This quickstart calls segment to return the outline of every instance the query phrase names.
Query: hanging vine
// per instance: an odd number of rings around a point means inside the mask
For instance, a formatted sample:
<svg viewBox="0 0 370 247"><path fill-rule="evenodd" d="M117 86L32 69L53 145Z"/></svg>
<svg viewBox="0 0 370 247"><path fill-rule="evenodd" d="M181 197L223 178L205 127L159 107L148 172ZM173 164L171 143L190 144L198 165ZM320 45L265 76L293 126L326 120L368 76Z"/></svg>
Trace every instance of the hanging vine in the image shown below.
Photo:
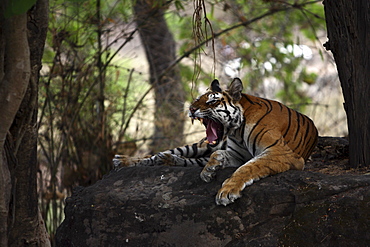
<svg viewBox="0 0 370 247"><path fill-rule="evenodd" d="M207 53L201 48L200 44L205 42L205 45L208 46L208 42L211 41L212 50L213 56L213 75L215 75L216 67L216 56L214 42L214 32L211 23L207 17L207 13L205 4L204 0L194 0L193 5L194 3L194 11L193 15L192 24L193 38L195 43L195 47L200 47L194 54L194 61L195 59L194 68L194 72L191 91L193 92L194 87L194 83L198 78L201 71L200 69L202 60L201 59L201 52ZM208 33L208 29L210 32L211 38L208 38L209 34Z"/></svg>

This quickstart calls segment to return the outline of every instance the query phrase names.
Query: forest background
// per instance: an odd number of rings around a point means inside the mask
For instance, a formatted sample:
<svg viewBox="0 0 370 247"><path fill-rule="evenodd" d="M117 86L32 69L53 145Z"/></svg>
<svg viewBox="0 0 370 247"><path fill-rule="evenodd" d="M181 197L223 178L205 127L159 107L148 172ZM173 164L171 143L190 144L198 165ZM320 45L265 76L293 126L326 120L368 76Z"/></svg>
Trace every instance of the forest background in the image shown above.
<svg viewBox="0 0 370 247"><path fill-rule="evenodd" d="M231 1L208 1L206 6L190 1L155 1L147 3L143 1L99 1L56 1L50 3L49 24L40 81L39 112L39 191L41 207L49 234L53 234L63 218L63 199L70 194L74 186L89 186L111 170L111 159L115 153L134 155L147 154L198 141L204 134L204 127L199 124L192 126L186 119L186 104L206 89L213 78L218 78L225 86L236 76L241 78L248 93L278 100L312 117L317 124L321 135L346 136L346 121L338 79L332 57L322 46L326 39L325 23L323 7L320 1L303 1L295 6L293 2ZM250 21L245 25L233 28L200 46L203 41L212 38L212 33L218 33L237 24ZM169 65L173 65L174 74L164 71ZM198 32L193 27L194 21L203 31ZM206 10L208 19L203 19Z"/></svg>
<svg viewBox="0 0 370 247"><path fill-rule="evenodd" d="M199 140L204 134L204 127L198 125L192 126L186 119L186 106L192 99L205 90L214 78L218 78L225 87L233 77L241 77L247 93L278 100L310 116L318 126L320 135L347 136L346 116L342 105L343 99L333 58L322 45L327 39L324 9L321 1L245 1L241 0L225 1L115 1L62 0L49 2L48 13L47 35L42 59L42 69L39 75L36 125L38 134L37 157L38 171L37 183L40 211L51 239L63 218L64 199L71 194L74 187L91 185L112 169L113 154L141 155L155 152Z"/></svg>

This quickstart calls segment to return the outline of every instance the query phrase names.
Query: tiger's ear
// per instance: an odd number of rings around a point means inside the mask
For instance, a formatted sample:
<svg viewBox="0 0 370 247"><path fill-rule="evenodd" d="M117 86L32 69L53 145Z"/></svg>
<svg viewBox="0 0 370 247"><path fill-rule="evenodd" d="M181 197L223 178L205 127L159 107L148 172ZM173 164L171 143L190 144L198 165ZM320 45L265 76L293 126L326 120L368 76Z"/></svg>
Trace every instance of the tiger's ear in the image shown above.
<svg viewBox="0 0 370 247"><path fill-rule="evenodd" d="M230 84L228 88L228 92L229 94L232 98L234 103L240 100L241 98L241 93L243 89L243 85L241 80L238 78L234 78L232 82Z"/></svg>
<svg viewBox="0 0 370 247"><path fill-rule="evenodd" d="M219 82L217 79L214 79L211 84L210 87L211 91L216 92L222 92L222 88L221 90Z"/></svg>

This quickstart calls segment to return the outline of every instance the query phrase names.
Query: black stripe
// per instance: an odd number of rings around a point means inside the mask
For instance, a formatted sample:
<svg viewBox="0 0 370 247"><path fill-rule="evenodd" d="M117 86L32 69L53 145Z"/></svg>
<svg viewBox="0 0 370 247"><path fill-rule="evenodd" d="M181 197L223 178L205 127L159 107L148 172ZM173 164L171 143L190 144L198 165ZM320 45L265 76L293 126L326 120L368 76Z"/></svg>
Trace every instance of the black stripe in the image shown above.
<svg viewBox="0 0 370 247"><path fill-rule="evenodd" d="M212 148L211 150L210 144L207 144L207 149L204 153L203 156L209 156L212 152L213 154Z"/></svg>
<svg viewBox="0 0 370 247"><path fill-rule="evenodd" d="M149 159L150 163L149 161L149 166L154 166L155 165L154 161L155 162L153 158L151 156Z"/></svg>
<svg viewBox="0 0 370 247"><path fill-rule="evenodd" d="M234 137L229 137L229 139L227 139L242 149L246 148L245 147L244 143L243 134L238 134L240 135L236 135L234 136L239 136L241 137L239 142L238 143L237 139L233 138ZM244 133L244 129L246 128L241 128L243 133ZM229 145L229 142L228 143Z"/></svg>
<svg viewBox="0 0 370 247"><path fill-rule="evenodd" d="M239 145L244 146L244 140L245 126L245 121L242 123L242 127L243 125L244 127L239 129L242 129L240 130L241 132L240 131L241 143L240 141Z"/></svg>
<svg viewBox="0 0 370 247"><path fill-rule="evenodd" d="M189 157L189 153L190 149L189 151L189 146L187 145L185 146L186 152L186 156Z"/></svg>
<svg viewBox="0 0 370 247"><path fill-rule="evenodd" d="M195 143L192 145L193 153L194 151L193 156L194 157L196 157L198 153L198 148L197 143Z"/></svg>
<svg viewBox="0 0 370 247"><path fill-rule="evenodd" d="M216 112L223 112L227 114L228 114L229 118L230 118L229 114L230 116L230 111L226 109L227 110L223 110L219 109L220 110L216 110Z"/></svg>
<svg viewBox="0 0 370 247"><path fill-rule="evenodd" d="M274 146L278 143L279 139L277 139L274 143L268 146L264 149L264 151Z"/></svg>
<svg viewBox="0 0 370 247"><path fill-rule="evenodd" d="M232 101L231 97L227 94L222 94L227 98L228 102L231 102Z"/></svg>
<svg viewBox="0 0 370 247"><path fill-rule="evenodd" d="M312 125L308 124L305 135L303 141L307 143L309 143L307 139L310 131L310 126ZM302 156L306 161L307 158L307 150L305 150L306 152L303 153ZM310 138L311 140L311 137Z"/></svg>
<svg viewBox="0 0 370 247"><path fill-rule="evenodd" d="M196 159L196 161L198 165L198 166L203 167L204 167L204 166L203 162L199 159Z"/></svg>
<svg viewBox="0 0 370 247"><path fill-rule="evenodd" d="M226 150L227 145L227 141L224 141L222 145L220 150Z"/></svg>
<svg viewBox="0 0 370 247"><path fill-rule="evenodd" d="M310 148L305 147L307 148L303 151L305 151L302 155L302 157L306 160L307 160L309 155L307 154L311 154L312 150L313 151L314 146L315 145L311 144ZM309 143L311 141L312 137L311 136L307 143Z"/></svg>
<svg viewBox="0 0 370 247"><path fill-rule="evenodd" d="M225 113L227 118L228 118L228 121L232 121L232 118L230 114L230 111L226 109L227 110L223 110L219 109L221 110L216 110L217 113L222 112L224 112Z"/></svg>
<svg viewBox="0 0 370 247"><path fill-rule="evenodd" d="M309 150L308 154L311 154L316 146L317 144L317 139L318 138L314 137L313 141Z"/></svg>
<svg viewBox="0 0 370 247"><path fill-rule="evenodd" d="M223 108L228 111L227 109L227 105L229 105L225 103L224 105L223 103Z"/></svg>
<svg viewBox="0 0 370 247"><path fill-rule="evenodd" d="M230 146L226 147L231 150L241 157L242 159L243 156L239 151L235 149Z"/></svg>
<svg viewBox="0 0 370 247"><path fill-rule="evenodd" d="M184 155L182 148L176 148L180 153L181 156L185 156Z"/></svg>
<svg viewBox="0 0 370 247"><path fill-rule="evenodd" d="M256 122L256 123L253 127L249 134L249 135L247 139L247 143L249 144L250 142L250 138L253 132L259 124L261 120L271 112L272 108L272 107ZM268 101L266 101L270 103L270 107L271 105L272 104ZM268 106L265 103L266 107Z"/></svg>
<svg viewBox="0 0 370 247"><path fill-rule="evenodd" d="M296 139L300 129L300 116L301 114L297 112L296 111L297 119L297 129L294 137L294 141Z"/></svg>
<svg viewBox="0 0 370 247"><path fill-rule="evenodd" d="M206 164L208 163L209 159L209 158L204 157L202 158L203 160L203 164ZM203 166L204 166L205 165L203 165Z"/></svg>
<svg viewBox="0 0 370 247"><path fill-rule="evenodd" d="M311 125L309 124L308 124L305 135L304 140L304 142L307 138L309 134Z"/></svg>
<svg viewBox="0 0 370 247"><path fill-rule="evenodd" d="M301 147L301 150L299 151L302 151L297 153L302 156L303 156L302 153L303 150L304 152L304 149L302 149L302 145L301 146L302 141L302 136L301 136L299 141L297 145L294 149L292 149L294 153L298 148L300 148Z"/></svg>
<svg viewBox="0 0 370 247"><path fill-rule="evenodd" d="M276 102L278 103L280 107L280 111L282 111L284 106L284 104L283 106L280 102Z"/></svg>
<svg viewBox="0 0 370 247"><path fill-rule="evenodd" d="M271 112L273 107L272 108L272 104L270 100L264 99L263 100L268 103L270 107L269 108L269 112Z"/></svg>
<svg viewBox="0 0 370 247"><path fill-rule="evenodd" d="M264 128L259 132L258 132L254 139L253 144L253 148L252 146L253 153L252 151L253 156L255 156L256 148L257 140L260 134L263 132L262 136L261 137L265 134L264 133L265 133L269 130L263 131L266 129Z"/></svg>
<svg viewBox="0 0 370 247"><path fill-rule="evenodd" d="M233 114L234 113L239 109L236 107L236 106L230 103L229 104L229 106L233 108L234 110ZM229 103L230 102L232 102L232 100L228 95L224 95L227 97ZM225 107L226 109L226 105L225 103Z"/></svg>
<svg viewBox="0 0 370 247"><path fill-rule="evenodd" d="M193 159L188 159L189 162L193 165L194 165L194 163Z"/></svg>
<svg viewBox="0 0 370 247"><path fill-rule="evenodd" d="M247 100L250 104L254 104L256 103L252 101L246 94L242 94L242 98L243 96L246 100L247 98Z"/></svg>
<svg viewBox="0 0 370 247"><path fill-rule="evenodd" d="M305 155L307 156L306 159L307 159L309 155L307 155L312 153L314 149L317 144L317 139L318 133L316 128L314 128L314 129L315 134L313 138L311 134L310 140L311 138L312 140L312 142L309 149L308 148L308 153Z"/></svg>
<svg viewBox="0 0 370 247"><path fill-rule="evenodd" d="M302 126L304 126L307 118L307 116L303 115L302 118Z"/></svg>
<svg viewBox="0 0 370 247"><path fill-rule="evenodd" d="M291 124L291 109L287 107L286 108L288 111L288 117L289 115L288 120L288 126L285 133L283 135L284 138L287 134L290 128Z"/></svg>

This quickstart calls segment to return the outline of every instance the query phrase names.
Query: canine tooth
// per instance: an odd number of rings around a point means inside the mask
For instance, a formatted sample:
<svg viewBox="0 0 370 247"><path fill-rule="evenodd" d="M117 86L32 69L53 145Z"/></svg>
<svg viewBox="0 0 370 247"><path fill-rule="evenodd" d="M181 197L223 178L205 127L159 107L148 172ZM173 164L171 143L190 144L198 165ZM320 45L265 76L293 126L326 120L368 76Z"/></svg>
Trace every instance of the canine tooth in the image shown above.
<svg viewBox="0 0 370 247"><path fill-rule="evenodd" d="M203 141L208 144L209 144L209 141L207 140Z"/></svg>
<svg viewBox="0 0 370 247"><path fill-rule="evenodd" d="M212 144L216 144L216 141L212 141Z"/></svg>
<svg viewBox="0 0 370 247"><path fill-rule="evenodd" d="M199 118L199 120L201 123L202 125L203 123L203 118Z"/></svg>

